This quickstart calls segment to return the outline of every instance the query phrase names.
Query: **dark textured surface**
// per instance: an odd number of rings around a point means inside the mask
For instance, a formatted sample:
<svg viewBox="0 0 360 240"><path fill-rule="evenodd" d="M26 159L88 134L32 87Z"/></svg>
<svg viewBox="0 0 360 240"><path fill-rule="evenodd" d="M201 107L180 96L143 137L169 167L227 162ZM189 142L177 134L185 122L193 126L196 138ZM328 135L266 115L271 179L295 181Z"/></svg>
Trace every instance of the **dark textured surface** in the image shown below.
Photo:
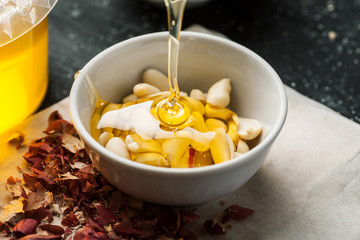
<svg viewBox="0 0 360 240"><path fill-rule="evenodd" d="M322 103L356 122L360 123L360 34L360 0L339 0L335 1L315 0L213 0L200 8L186 9L184 18L183 29L195 23L220 32L257 53L270 63L278 73L285 84L305 95ZM74 73L81 68L93 57L106 48L123 40L142 34L167 30L166 15L165 9L156 7L141 0L60 0L50 15L49 27L50 33L50 79L48 92L40 109L47 107L68 96L73 80Z"/></svg>

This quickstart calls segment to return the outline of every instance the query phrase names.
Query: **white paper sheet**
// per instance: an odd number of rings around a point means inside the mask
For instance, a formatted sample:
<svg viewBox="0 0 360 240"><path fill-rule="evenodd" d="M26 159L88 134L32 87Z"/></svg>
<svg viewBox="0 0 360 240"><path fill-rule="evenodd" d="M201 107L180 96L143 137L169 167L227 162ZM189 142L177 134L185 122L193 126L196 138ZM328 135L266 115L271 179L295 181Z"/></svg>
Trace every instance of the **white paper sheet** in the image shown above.
<svg viewBox="0 0 360 240"><path fill-rule="evenodd" d="M360 126L318 103L307 98L286 86L289 104L288 116L284 127L262 167L248 182L236 191L212 202L196 207L195 213L202 217L191 228L200 234L200 239L345 239L360 239L360 183ZM202 225L206 219L214 218L227 207L235 203L255 210L254 215L241 222L231 222L232 227L225 235L217 236L212 236L206 233ZM30 141L42 136L42 131L47 127L47 118L52 111L57 110L69 121L68 98L31 117L17 128L28 136ZM5 193L4 183L9 175L18 174L15 166L24 166L23 154L28 148L18 150L1 140L0 149L5 150L0 152L0 192ZM7 194L0 194L0 206L6 204L9 199ZM226 203L223 207L219 204L222 200Z"/></svg>

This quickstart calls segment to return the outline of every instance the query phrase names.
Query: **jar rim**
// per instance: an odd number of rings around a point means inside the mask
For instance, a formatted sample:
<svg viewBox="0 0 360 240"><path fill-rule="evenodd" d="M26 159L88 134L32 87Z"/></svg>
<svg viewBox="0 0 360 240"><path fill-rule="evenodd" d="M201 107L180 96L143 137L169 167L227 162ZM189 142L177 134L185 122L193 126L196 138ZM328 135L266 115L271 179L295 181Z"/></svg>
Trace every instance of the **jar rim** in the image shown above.
<svg viewBox="0 0 360 240"><path fill-rule="evenodd" d="M31 30L35 27L46 18L57 2L57 0L0 0L0 28L2 31L0 29L0 47L10 43L23 35Z"/></svg>

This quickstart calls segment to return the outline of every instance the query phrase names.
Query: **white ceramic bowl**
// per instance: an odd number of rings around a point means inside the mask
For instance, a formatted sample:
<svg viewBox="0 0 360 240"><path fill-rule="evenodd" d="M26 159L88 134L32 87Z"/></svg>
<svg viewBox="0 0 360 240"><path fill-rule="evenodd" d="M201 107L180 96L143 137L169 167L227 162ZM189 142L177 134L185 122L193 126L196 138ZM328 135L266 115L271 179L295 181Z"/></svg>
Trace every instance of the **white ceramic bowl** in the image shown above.
<svg viewBox="0 0 360 240"><path fill-rule="evenodd" d="M206 91L215 82L225 77L230 77L232 81L232 88L230 109L236 112L239 116L257 119L263 124L264 128L260 143L254 148L244 155L221 164L191 169L175 169L156 167L138 163L122 158L107 150L94 140L89 133L89 127L90 119L94 106L88 94L86 82L82 74L75 80L70 93L70 108L72 120L78 132L90 151L100 158L95 162L103 175L110 182L124 192L139 199L159 204L183 206L195 205L214 200L237 189L252 177L262 164L285 121L287 110L287 100L283 85L279 77L269 64L252 51L232 41L210 35L190 32L182 32L181 37L179 64L179 86L181 90L189 92L192 88L198 88ZM102 97L106 100L112 102L118 102L132 91L133 86L141 80L141 75L144 70L151 67L167 72L168 32L160 32L136 37L117 44L105 50L91 60L83 69L94 81Z"/></svg>

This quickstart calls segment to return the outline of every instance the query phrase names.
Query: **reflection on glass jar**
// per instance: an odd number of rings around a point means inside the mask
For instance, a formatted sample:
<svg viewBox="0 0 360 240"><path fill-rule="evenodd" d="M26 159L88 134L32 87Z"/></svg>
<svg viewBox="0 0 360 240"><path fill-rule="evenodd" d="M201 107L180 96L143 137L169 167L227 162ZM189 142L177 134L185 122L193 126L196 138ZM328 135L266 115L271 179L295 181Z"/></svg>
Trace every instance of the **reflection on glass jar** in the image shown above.
<svg viewBox="0 0 360 240"><path fill-rule="evenodd" d="M40 104L46 92L48 81L48 30L47 17L44 20L31 30L15 40L0 47L0 102L1 106L0 113L0 133L1 133L21 122L28 116L35 111Z"/></svg>

